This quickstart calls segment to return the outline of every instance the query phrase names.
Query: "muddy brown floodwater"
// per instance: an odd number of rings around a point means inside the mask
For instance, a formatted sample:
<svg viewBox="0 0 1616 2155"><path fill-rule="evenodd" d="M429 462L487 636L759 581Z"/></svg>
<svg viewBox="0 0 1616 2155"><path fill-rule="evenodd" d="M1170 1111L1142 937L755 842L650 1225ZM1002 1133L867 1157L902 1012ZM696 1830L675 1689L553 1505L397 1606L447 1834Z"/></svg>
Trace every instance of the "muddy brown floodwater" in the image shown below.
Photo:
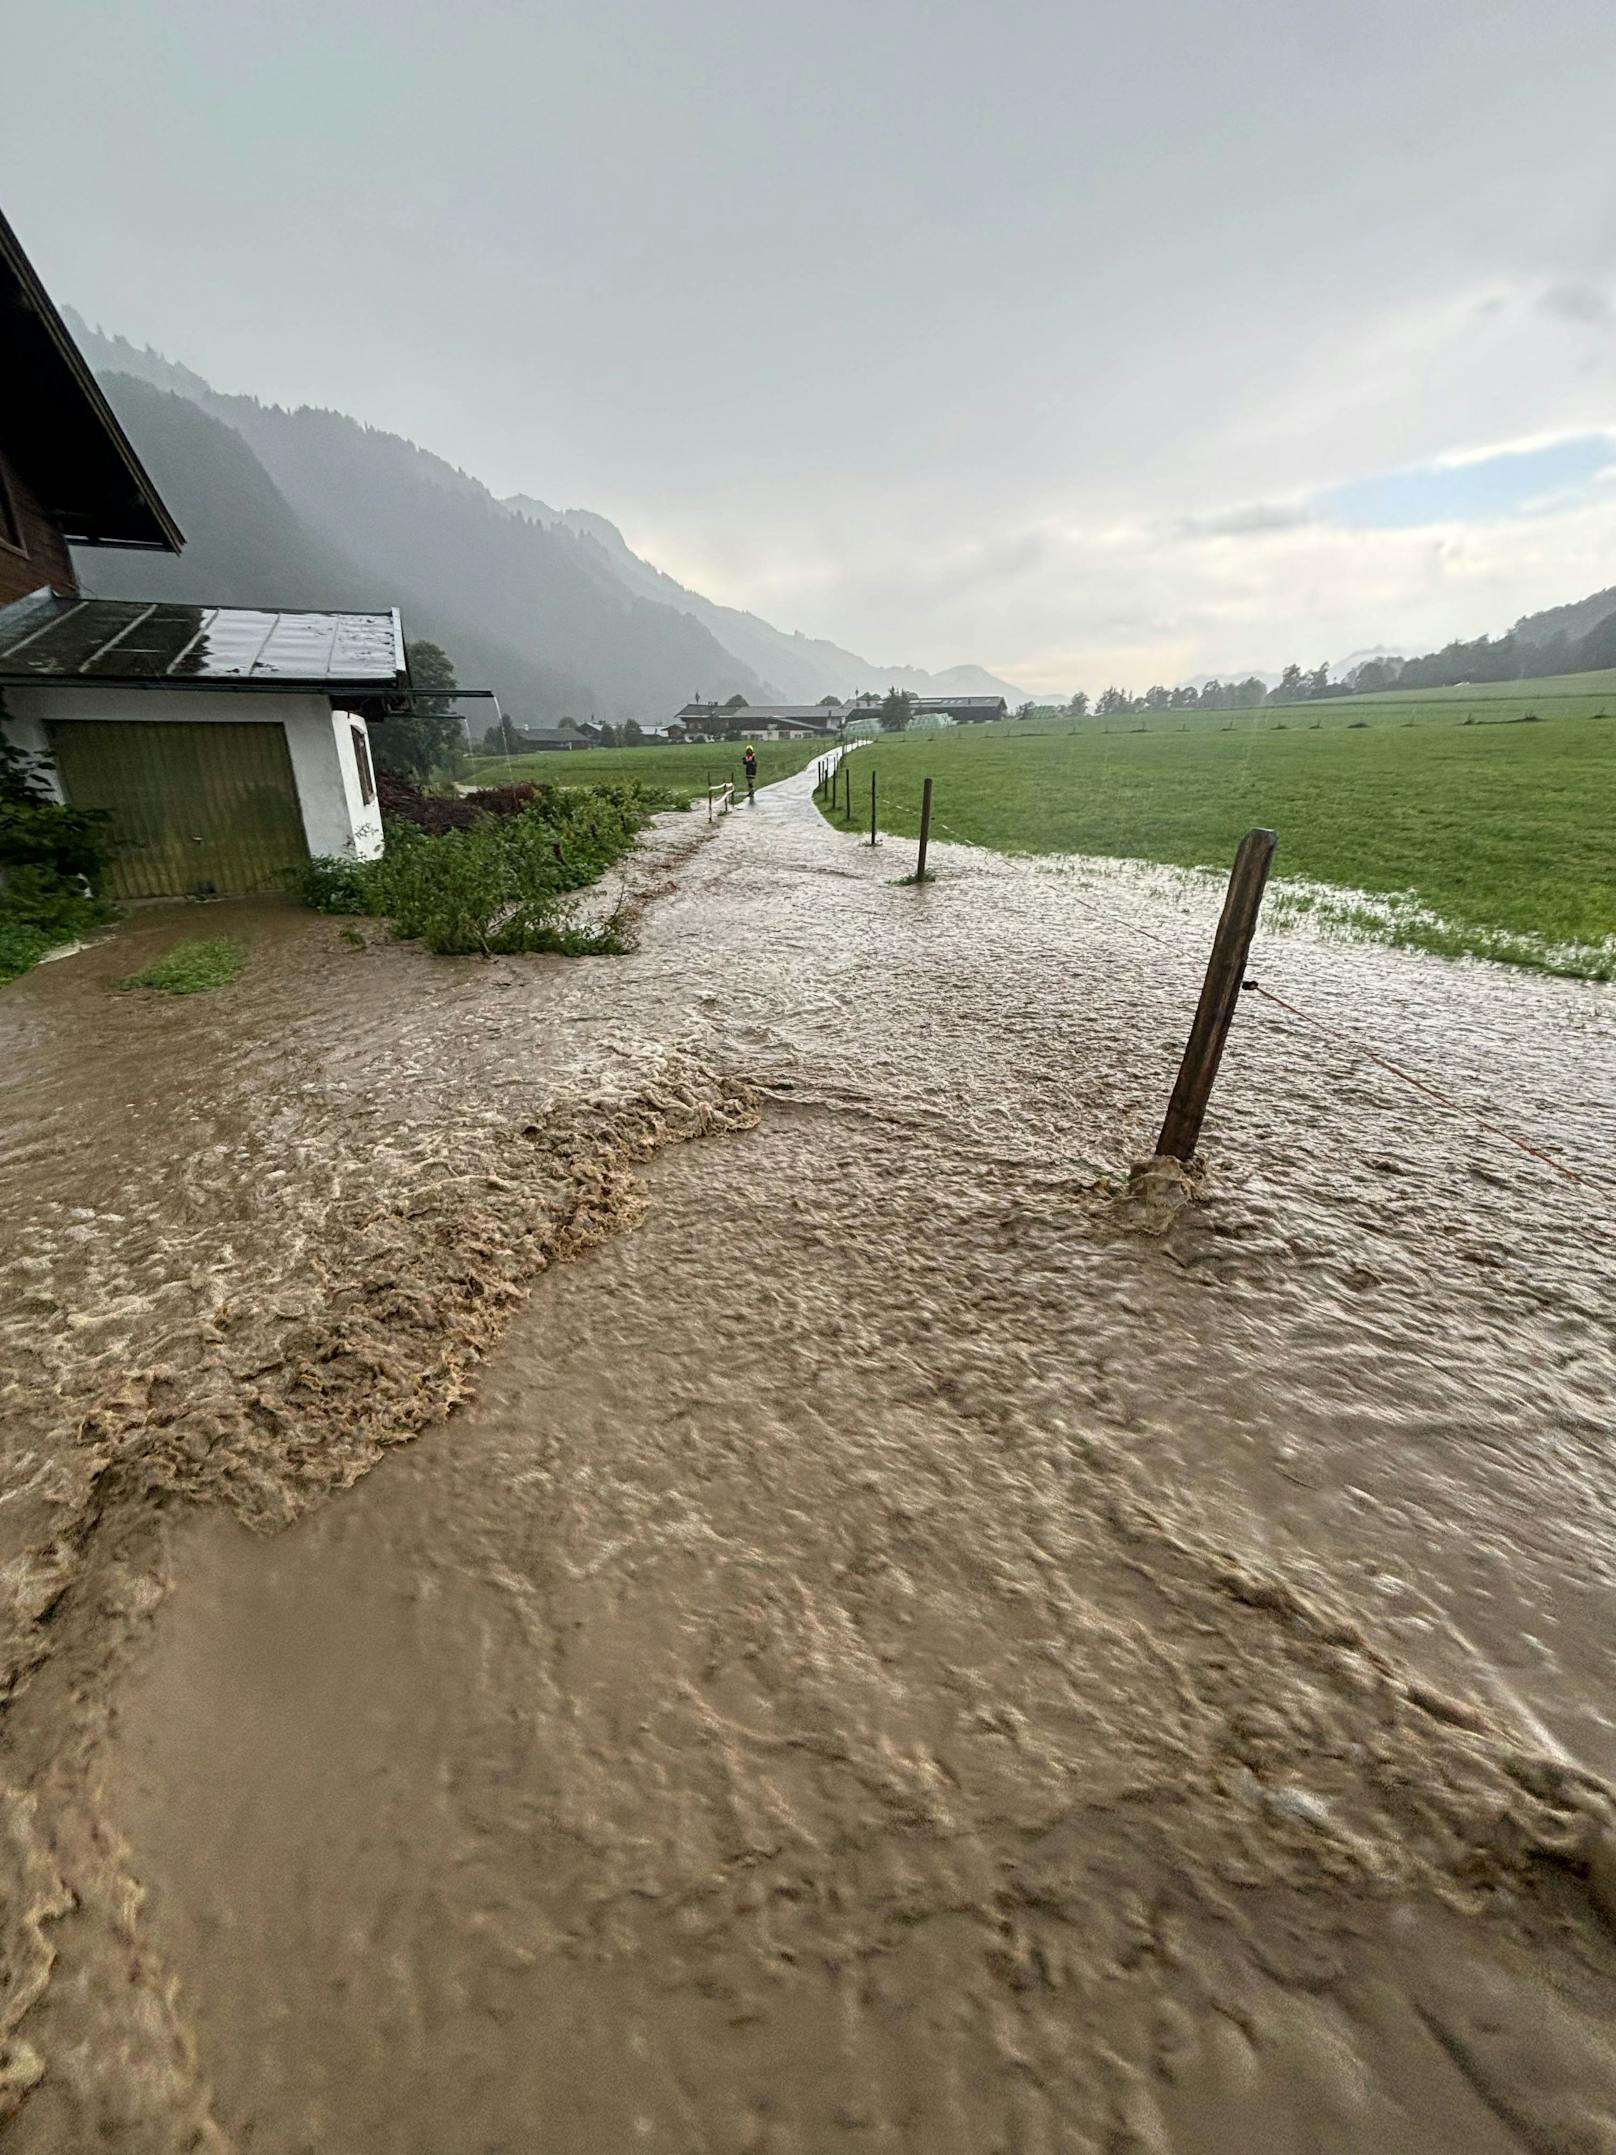
<svg viewBox="0 0 1616 2155"><path fill-rule="evenodd" d="M938 849L934 885L902 887L908 849L858 847L818 822L804 773L716 832L668 818L643 853L641 947L623 961L442 962L286 909L241 909L253 961L235 987L186 1003L105 993L177 924L160 914L5 991L4 1837L0 2018L8 2146L437 2155L628 2150L1193 2155L1616 2150L1616 1692L1611 990L1284 931L1257 946L1262 981L1583 1174L1575 1184L1268 1003L1245 997L1208 1130L1202 1199L1148 1233L1118 1191L1155 1135L1219 897L1194 877Z"/></svg>

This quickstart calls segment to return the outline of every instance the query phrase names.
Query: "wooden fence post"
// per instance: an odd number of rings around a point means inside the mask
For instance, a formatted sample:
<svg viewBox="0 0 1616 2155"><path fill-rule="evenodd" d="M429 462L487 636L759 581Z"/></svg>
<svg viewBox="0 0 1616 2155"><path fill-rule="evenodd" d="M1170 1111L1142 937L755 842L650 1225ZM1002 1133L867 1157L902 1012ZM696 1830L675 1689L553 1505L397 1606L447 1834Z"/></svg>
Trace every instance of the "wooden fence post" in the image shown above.
<svg viewBox="0 0 1616 2155"><path fill-rule="evenodd" d="M877 840L876 772L872 767L870 785L870 841L872 848L876 846Z"/></svg>
<svg viewBox="0 0 1616 2155"><path fill-rule="evenodd" d="M917 864L915 879L918 884L926 879L926 865L932 805L933 781L928 775L923 782L923 790Z"/></svg>
<svg viewBox="0 0 1616 2155"><path fill-rule="evenodd" d="M1233 1015L1277 839L1272 830L1256 829L1247 833L1239 845L1189 1038L1157 1145L1157 1152L1187 1163L1193 1156Z"/></svg>

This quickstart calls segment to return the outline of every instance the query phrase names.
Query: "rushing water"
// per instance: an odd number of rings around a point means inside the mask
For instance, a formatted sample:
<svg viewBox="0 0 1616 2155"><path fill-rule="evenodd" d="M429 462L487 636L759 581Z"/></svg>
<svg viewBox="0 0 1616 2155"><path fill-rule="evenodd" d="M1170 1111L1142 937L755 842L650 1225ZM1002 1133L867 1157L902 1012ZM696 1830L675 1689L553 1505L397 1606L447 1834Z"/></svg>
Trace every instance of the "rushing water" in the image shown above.
<svg viewBox="0 0 1616 2155"><path fill-rule="evenodd" d="M172 926L158 920L9 990L10 1445L0 1524L13 1559L6 1990L18 2148L450 2150L1590 2150L1616 2147L1612 1660L1612 992L1286 932L1258 945L1253 972L1331 1032L1246 996L1207 1133L1202 1201L1149 1223L1120 1192L1154 1135L1194 998L1218 893L1192 878L938 849L936 883L905 888L908 848L860 846L818 823L805 775L697 844L670 825L639 871L656 896L631 959L450 964L266 911L241 985L182 1005L104 994ZM1362 1058L1353 1035L1588 1178L1573 1183Z"/></svg>

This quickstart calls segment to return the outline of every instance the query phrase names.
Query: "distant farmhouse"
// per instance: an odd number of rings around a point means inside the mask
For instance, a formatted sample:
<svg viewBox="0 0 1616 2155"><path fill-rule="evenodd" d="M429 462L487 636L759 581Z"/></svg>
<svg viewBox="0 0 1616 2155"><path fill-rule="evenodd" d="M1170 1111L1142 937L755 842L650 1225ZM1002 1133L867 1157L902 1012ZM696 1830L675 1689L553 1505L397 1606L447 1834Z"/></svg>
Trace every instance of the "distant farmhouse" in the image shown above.
<svg viewBox="0 0 1616 2155"><path fill-rule="evenodd" d="M748 739L769 740L838 735L852 718L876 719L885 697L868 691L847 703L834 699L815 705L760 706L693 700L682 707L665 730L668 738L678 740ZM935 717L961 723L983 722L1007 716L1007 700L998 696L920 697L910 704L910 718Z"/></svg>
<svg viewBox="0 0 1616 2155"><path fill-rule="evenodd" d="M1006 699L1000 696L965 696L961 697L920 698L913 707L912 715L916 717L935 715L948 717L960 723L982 722L1007 717L1008 708Z"/></svg>
<svg viewBox="0 0 1616 2155"><path fill-rule="evenodd" d="M752 706L693 701L683 706L665 730L669 738L686 740L732 738L759 740L835 736L847 711L839 702L821 705Z"/></svg>
<svg viewBox="0 0 1616 2155"><path fill-rule="evenodd" d="M179 553L184 540L4 217L0 217L0 335L7 363L0 398L0 731L58 800L108 814L113 854L104 889L127 899L279 891L310 854L373 858L384 846L366 722L407 706L410 691L398 612L320 613L87 598L81 593L69 545Z"/></svg>
<svg viewBox="0 0 1616 2155"><path fill-rule="evenodd" d="M533 727L512 727L513 748L516 753L580 750L598 745L601 737L600 726L567 720L555 728Z"/></svg>

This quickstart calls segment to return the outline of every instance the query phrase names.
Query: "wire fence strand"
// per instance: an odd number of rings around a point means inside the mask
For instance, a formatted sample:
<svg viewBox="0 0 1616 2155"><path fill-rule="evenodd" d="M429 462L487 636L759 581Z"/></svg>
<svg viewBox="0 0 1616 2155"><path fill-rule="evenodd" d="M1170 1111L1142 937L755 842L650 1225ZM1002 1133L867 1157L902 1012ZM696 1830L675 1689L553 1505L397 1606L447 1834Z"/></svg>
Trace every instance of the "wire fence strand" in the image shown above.
<svg viewBox="0 0 1616 2155"><path fill-rule="evenodd" d="M1335 1028L1254 980L1246 984L1254 993L1331 1040L1350 1049L1421 1094L1548 1167L1568 1181L1583 1188L1616 1196L1616 1185L1581 1174L1547 1152L1378 1053L1356 1037Z"/></svg>
<svg viewBox="0 0 1616 2155"><path fill-rule="evenodd" d="M1576 1187L1616 1199L1616 1182L1578 1172L1539 1146L1502 1125L1489 1114L1460 1101L1381 1054L1353 1034L1331 1025L1255 980L1246 981L1246 988L1338 1045L1355 1052L1419 1094L1536 1161ZM1128 929L1154 945L1183 957L1183 946L1134 921ZM964 837L934 812L934 827L964 844L982 849L979 842Z"/></svg>

